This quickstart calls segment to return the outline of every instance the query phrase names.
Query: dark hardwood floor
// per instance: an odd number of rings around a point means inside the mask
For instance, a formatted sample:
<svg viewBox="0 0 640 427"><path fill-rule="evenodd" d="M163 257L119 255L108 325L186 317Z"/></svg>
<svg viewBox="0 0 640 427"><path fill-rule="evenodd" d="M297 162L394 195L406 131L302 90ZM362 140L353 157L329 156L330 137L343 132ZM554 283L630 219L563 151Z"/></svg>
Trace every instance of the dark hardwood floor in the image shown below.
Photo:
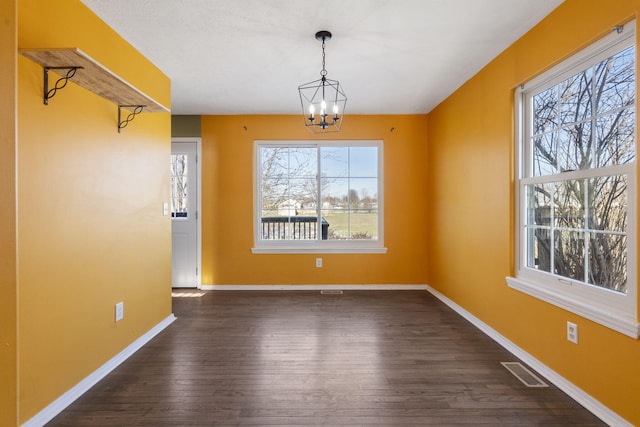
<svg viewBox="0 0 640 427"><path fill-rule="evenodd" d="M426 291L345 291L343 295L323 295L318 291L212 291L198 297L173 297L176 321L48 424L54 426L200 426L218 425L303 426L309 425L448 426L602 426L602 422L551 384L548 388L527 388L499 363L517 359Z"/></svg>

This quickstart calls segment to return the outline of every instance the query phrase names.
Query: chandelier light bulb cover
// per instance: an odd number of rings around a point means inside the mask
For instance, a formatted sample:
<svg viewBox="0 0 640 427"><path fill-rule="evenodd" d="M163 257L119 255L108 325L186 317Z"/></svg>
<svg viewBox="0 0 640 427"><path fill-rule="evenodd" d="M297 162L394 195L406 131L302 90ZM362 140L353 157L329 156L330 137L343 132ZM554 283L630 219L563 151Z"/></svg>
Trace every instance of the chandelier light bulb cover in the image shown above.
<svg viewBox="0 0 640 427"><path fill-rule="evenodd" d="M305 125L312 133L322 133L337 132L341 130L347 98L338 81L327 78L327 71L325 65L325 42L331 39L332 35L329 31L322 31L316 33L315 38L322 42L322 69L320 73L321 78L317 80L298 86Z"/></svg>

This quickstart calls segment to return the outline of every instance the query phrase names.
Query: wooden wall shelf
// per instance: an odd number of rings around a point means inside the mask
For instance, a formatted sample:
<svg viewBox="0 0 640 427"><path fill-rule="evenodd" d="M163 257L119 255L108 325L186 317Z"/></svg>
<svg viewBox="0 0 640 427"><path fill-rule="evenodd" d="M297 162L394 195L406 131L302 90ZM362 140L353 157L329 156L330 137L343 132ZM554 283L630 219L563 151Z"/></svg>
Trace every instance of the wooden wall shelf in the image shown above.
<svg viewBox="0 0 640 427"><path fill-rule="evenodd" d="M42 66L45 71L45 79L47 79L48 70L70 70L75 69L75 73L70 73L64 78L64 72L53 90L47 92L48 81L45 81L44 104L54 95L49 96L48 92L54 92L65 86L67 79L98 95L117 104L119 108L124 108L136 114L142 110L150 112L170 112L169 108L156 101L127 82L93 59L78 48L64 48L60 49L20 49L19 53ZM118 123L119 130L127 124ZM62 86L57 84L64 80Z"/></svg>

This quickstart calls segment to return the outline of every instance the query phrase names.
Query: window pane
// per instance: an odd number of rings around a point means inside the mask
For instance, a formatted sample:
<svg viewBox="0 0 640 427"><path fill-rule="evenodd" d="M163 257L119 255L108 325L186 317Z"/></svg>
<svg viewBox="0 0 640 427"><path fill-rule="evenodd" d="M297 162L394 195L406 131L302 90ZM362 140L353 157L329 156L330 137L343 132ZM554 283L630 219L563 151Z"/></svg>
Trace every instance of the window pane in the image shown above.
<svg viewBox="0 0 640 427"><path fill-rule="evenodd" d="M349 180L346 178L334 178L332 179L323 179L322 186L322 209L348 209L349 205Z"/></svg>
<svg viewBox="0 0 640 427"><path fill-rule="evenodd" d="M538 135L549 131L556 128L558 125L557 111L558 105L557 87L554 86L533 96L533 118L533 134Z"/></svg>
<svg viewBox="0 0 640 427"><path fill-rule="evenodd" d="M603 233L590 233L589 246L589 283L619 292L626 293L627 271L626 272L627 256L627 240L626 236Z"/></svg>
<svg viewBox="0 0 640 427"><path fill-rule="evenodd" d="M280 178L268 179L264 178L261 182L261 194L262 192L261 207L264 209L276 209L282 202L288 198L288 179L284 178Z"/></svg>
<svg viewBox="0 0 640 427"><path fill-rule="evenodd" d="M559 94L561 124L566 124L575 123L587 119L591 114L592 77L593 73L592 69L588 69L571 77L563 82L558 86Z"/></svg>
<svg viewBox="0 0 640 427"><path fill-rule="evenodd" d="M551 272L551 245L550 230L539 228L527 228L527 242L526 246L527 250L527 266L536 269L547 272Z"/></svg>
<svg viewBox="0 0 640 427"><path fill-rule="evenodd" d="M569 228L584 228L584 209L585 181L581 180L569 180L555 183L554 200L554 224L556 227Z"/></svg>
<svg viewBox="0 0 640 427"><path fill-rule="evenodd" d="M188 217L188 196L187 192L188 168L188 155L184 154L172 154L170 158L170 171L171 213L172 218L184 218Z"/></svg>
<svg viewBox="0 0 640 427"><path fill-rule="evenodd" d="M263 147L260 149L261 167L262 178L271 178L273 179L286 176L288 172L288 149L285 147Z"/></svg>
<svg viewBox="0 0 640 427"><path fill-rule="evenodd" d="M188 162L187 164L188 155L184 154L172 154L171 156L172 176L187 176L187 170Z"/></svg>
<svg viewBox="0 0 640 427"><path fill-rule="evenodd" d="M554 272L561 276L581 281L585 281L584 272L585 249L583 232L560 230L554 230Z"/></svg>
<svg viewBox="0 0 640 427"><path fill-rule="evenodd" d="M328 240L346 240L350 238L349 229L349 214L347 210L342 210L322 209L322 217L328 224Z"/></svg>
<svg viewBox="0 0 640 427"><path fill-rule="evenodd" d="M186 199L180 198L171 198L172 217L177 218L188 218L188 212L187 208Z"/></svg>
<svg viewBox="0 0 640 427"><path fill-rule="evenodd" d="M327 178L344 178L348 176L349 160L349 151L348 147L321 147L321 167L323 179Z"/></svg>
<svg viewBox="0 0 640 427"><path fill-rule="evenodd" d="M317 171L317 148L313 147L291 147L289 150L289 176L301 177L316 179Z"/></svg>
<svg viewBox="0 0 640 427"><path fill-rule="evenodd" d="M377 240L378 236L378 215L377 211L359 210L354 211L340 210L322 210L322 217L328 224L328 240Z"/></svg>
<svg viewBox="0 0 640 427"><path fill-rule="evenodd" d="M632 46L605 60L595 65L595 71L599 90L597 108L599 114L616 109L633 105L635 98L635 47Z"/></svg>
<svg viewBox="0 0 640 427"><path fill-rule="evenodd" d="M350 223L350 238L356 240L375 240L379 237L377 236L378 214L376 210L357 210L351 212Z"/></svg>
<svg viewBox="0 0 640 427"><path fill-rule="evenodd" d="M378 182L377 178L355 178L350 180L349 199L351 209L358 209L362 208L371 209L377 205L377 188Z"/></svg>
<svg viewBox="0 0 640 427"><path fill-rule="evenodd" d="M563 172L587 169L591 168L591 129L592 127L590 122L583 122L561 129L559 133L558 150L558 157L557 157L559 172Z"/></svg>
<svg viewBox="0 0 640 427"><path fill-rule="evenodd" d="M589 223L588 227L593 230L601 230L625 232L627 228L627 175L615 175L595 178L589 180L589 195L588 199L589 219Z"/></svg>
<svg viewBox="0 0 640 427"><path fill-rule="evenodd" d="M352 177L378 177L378 153L377 147L350 147L350 161L349 165L350 169L349 174Z"/></svg>
<svg viewBox="0 0 640 427"><path fill-rule="evenodd" d="M317 203L317 182L315 178L293 178L289 180L289 198L284 202L282 207L288 208L290 212L289 215L298 215L302 209L311 209L316 210L313 208Z"/></svg>
<svg viewBox="0 0 640 427"><path fill-rule="evenodd" d="M261 170L263 178L301 177L306 177L315 178L317 167L317 149L314 147L286 147L261 147L260 155L261 159Z"/></svg>
<svg viewBox="0 0 640 427"><path fill-rule="evenodd" d="M527 185L525 189L527 196L527 213L526 224L531 225L542 225L547 226L551 225L551 200L553 192L553 184L536 184L534 185Z"/></svg>
<svg viewBox="0 0 640 427"><path fill-rule="evenodd" d="M289 215L297 209L316 203L317 186L316 177L317 162L316 158L317 150L312 147L261 147L262 174L261 181L262 208L276 208L281 209L284 215Z"/></svg>
<svg viewBox="0 0 640 427"><path fill-rule="evenodd" d="M534 137L533 156L533 176L541 176L558 173L558 132L553 132Z"/></svg>
<svg viewBox="0 0 640 427"><path fill-rule="evenodd" d="M594 167L602 167L629 163L635 160L635 109L626 109L599 117L596 122L596 143L594 156L595 160Z"/></svg>

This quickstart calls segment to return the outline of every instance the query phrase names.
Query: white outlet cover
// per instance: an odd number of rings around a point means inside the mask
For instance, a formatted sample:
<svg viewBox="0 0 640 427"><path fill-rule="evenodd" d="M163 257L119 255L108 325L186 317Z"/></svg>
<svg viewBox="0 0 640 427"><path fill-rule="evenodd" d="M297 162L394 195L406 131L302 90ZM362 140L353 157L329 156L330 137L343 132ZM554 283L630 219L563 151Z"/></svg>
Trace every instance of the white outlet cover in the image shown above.
<svg viewBox="0 0 640 427"><path fill-rule="evenodd" d="M570 322L567 322L567 340L573 343L578 344L578 325L574 323Z"/></svg>
<svg viewBox="0 0 640 427"><path fill-rule="evenodd" d="M321 268L322 266L323 261L322 258L316 258L316 267Z"/></svg>

